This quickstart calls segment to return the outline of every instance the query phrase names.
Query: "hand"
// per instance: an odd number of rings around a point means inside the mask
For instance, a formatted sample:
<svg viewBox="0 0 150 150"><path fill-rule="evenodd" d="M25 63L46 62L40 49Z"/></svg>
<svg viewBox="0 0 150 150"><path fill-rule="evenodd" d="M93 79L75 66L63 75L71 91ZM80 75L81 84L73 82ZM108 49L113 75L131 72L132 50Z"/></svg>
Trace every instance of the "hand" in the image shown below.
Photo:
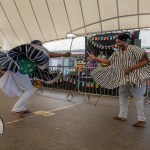
<svg viewBox="0 0 150 150"><path fill-rule="evenodd" d="M64 57L70 57L71 56L71 52L66 52L65 54L64 52Z"/></svg>
<svg viewBox="0 0 150 150"><path fill-rule="evenodd" d="M94 60L95 58L95 56L90 54L89 55L90 60Z"/></svg>
<svg viewBox="0 0 150 150"><path fill-rule="evenodd" d="M129 75L129 74L132 70L128 68L126 69L124 69L125 74L128 75Z"/></svg>
<svg viewBox="0 0 150 150"><path fill-rule="evenodd" d="M90 60L94 60L96 58L94 57L96 56L92 55L87 51L87 53L89 56Z"/></svg>

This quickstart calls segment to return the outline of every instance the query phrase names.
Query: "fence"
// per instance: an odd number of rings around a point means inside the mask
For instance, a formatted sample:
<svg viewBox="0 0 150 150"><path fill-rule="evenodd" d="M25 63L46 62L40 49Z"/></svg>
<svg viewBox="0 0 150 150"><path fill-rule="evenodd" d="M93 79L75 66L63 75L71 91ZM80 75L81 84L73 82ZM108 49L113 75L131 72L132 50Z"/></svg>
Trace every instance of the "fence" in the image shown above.
<svg viewBox="0 0 150 150"><path fill-rule="evenodd" d="M89 101L90 99L90 95L97 95L98 97L95 106L99 100L101 96L119 96L118 93L119 88L111 89L102 88L99 84L95 83L91 77L90 76L90 71L91 71L95 68L89 68L84 66L79 68L67 66L53 66L49 68L53 71L58 70L59 70L60 74L60 78L59 78L58 82L53 83L51 84L47 84L43 82L37 80L33 82L34 87L38 88L38 91L37 89L36 94L41 94L39 93L44 91L43 90L47 88L50 89L59 89L67 91L67 93L66 100L70 101L74 99L73 91L76 91L84 95L84 101L88 98ZM149 103L150 97L150 80L147 80L146 83L146 92L144 96L145 97L144 101L145 105L147 103ZM0 77L6 72L2 70L1 70L0 71Z"/></svg>
<svg viewBox="0 0 150 150"><path fill-rule="evenodd" d="M78 73L75 67L65 66L51 66L50 69L52 71L58 70L60 74L60 77L58 81L54 83L50 84L42 83L38 81L37 80L34 84L35 87L38 87L38 91L37 89L36 93L39 94L39 90L41 92L43 92L44 89L48 88L53 89L57 89L66 90L67 92L67 94L66 99L70 101L74 99L73 91L77 91L77 85Z"/></svg>
<svg viewBox="0 0 150 150"><path fill-rule="evenodd" d="M94 68L90 67L83 67L78 73L78 92L82 94L84 94L84 101L88 98L89 101L90 99L90 95L97 95L98 97L98 98L95 104L96 105L100 99L101 96L119 96L118 93L118 89L120 88L110 89L103 88L99 85L101 84L96 83L90 75L90 72L96 68L92 67Z"/></svg>
<svg viewBox="0 0 150 150"><path fill-rule="evenodd" d="M118 96L118 88L111 90L106 89L101 87L99 84L95 83L91 77L90 76L90 72L92 68L85 67L75 68L77 67L63 66L53 66L49 68L53 71L55 70L59 70L60 74L60 78L57 82L50 84L42 83L38 81L37 80L34 84L35 87L38 87L37 94L41 94L38 91L43 92L43 90L47 88L56 89L66 90L67 92L66 100L73 100L74 96L72 91L76 91L84 95L84 101L85 101L87 97L90 101L90 95L96 95L99 97L96 103L96 105L101 95L106 96Z"/></svg>
<svg viewBox="0 0 150 150"><path fill-rule="evenodd" d="M149 103L150 97L150 80L147 80L146 83L146 90L144 102L145 104Z"/></svg>
<svg viewBox="0 0 150 150"><path fill-rule="evenodd" d="M42 83L38 81L37 80L36 84L39 85L38 89L36 93L40 92L39 91L43 92L43 90L47 88L54 89L59 89L67 91L66 101L67 100L71 101L74 98L73 91L76 91L84 95L84 102L86 99L90 100L90 95L97 95L98 97L95 106L99 100L101 96L112 96L116 97L119 96L118 93L119 88L111 89L102 88L99 84L95 83L91 77L90 76L90 71L91 71L95 68L89 68L84 66L79 68L67 66L53 66L49 68L53 71L55 70L59 70L60 74L60 78L57 82L50 84ZM147 80L146 85L147 85L147 89L145 95L145 103L148 103L150 96L150 80Z"/></svg>

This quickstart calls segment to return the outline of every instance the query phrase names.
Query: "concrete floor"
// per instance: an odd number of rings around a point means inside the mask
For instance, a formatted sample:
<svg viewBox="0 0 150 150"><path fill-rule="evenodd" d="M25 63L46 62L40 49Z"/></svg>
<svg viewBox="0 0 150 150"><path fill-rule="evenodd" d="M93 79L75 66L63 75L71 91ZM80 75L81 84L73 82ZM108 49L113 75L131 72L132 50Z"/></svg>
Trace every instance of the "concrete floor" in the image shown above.
<svg viewBox="0 0 150 150"><path fill-rule="evenodd" d="M73 102L66 101L66 91L56 90L49 91L44 91L43 96L33 95L28 104L28 109L34 113L26 115L26 118L23 119L11 114L10 111L18 98L10 98L6 96L0 91L0 115L3 119L5 123L5 129L3 137L0 140L0 150L149 150L150 148L149 139L150 141L150 104L145 105L145 108L147 120L146 127L142 128L136 128L131 125L137 121L136 109L133 101L130 102L129 109L129 116L127 122L122 122L114 120L113 117L118 114L118 98L108 97L101 97L101 99L98 103L96 107L94 105L97 99L95 96L91 97L91 101L86 100L86 103L83 102L84 96L75 92ZM33 112L41 111L39 110L50 111L54 114L47 116L37 115Z"/></svg>

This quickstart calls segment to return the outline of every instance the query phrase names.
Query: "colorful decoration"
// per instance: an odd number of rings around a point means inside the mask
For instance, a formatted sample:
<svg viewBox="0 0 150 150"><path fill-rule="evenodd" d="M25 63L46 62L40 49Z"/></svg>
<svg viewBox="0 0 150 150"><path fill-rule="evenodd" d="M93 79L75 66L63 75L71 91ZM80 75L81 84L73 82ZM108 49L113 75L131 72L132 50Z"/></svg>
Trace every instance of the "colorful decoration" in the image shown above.
<svg viewBox="0 0 150 150"><path fill-rule="evenodd" d="M112 45L106 46L100 44L96 44L98 43L92 41L91 44L96 47L102 49L112 49L110 48L114 49L112 48L117 48L117 45L116 44ZM89 42L90 42L90 41L89 40Z"/></svg>
<svg viewBox="0 0 150 150"><path fill-rule="evenodd" d="M80 86L93 89L95 86L95 88L99 88L100 86L100 85L96 83L94 85L94 82L78 81L78 85L80 85ZM69 82L67 83L74 84L74 86L77 82L76 81L78 80L70 78L68 80ZM67 78L61 78L63 79L59 79L59 83L63 83L61 82L66 81Z"/></svg>
<svg viewBox="0 0 150 150"><path fill-rule="evenodd" d="M81 82L83 87L85 86L85 83L83 82Z"/></svg>
<svg viewBox="0 0 150 150"><path fill-rule="evenodd" d="M97 83L96 84L96 88L99 88L100 85Z"/></svg>
<svg viewBox="0 0 150 150"><path fill-rule="evenodd" d="M91 83L90 87L93 88L94 88L94 83Z"/></svg>
<svg viewBox="0 0 150 150"><path fill-rule="evenodd" d="M72 83L72 79L71 78L69 82Z"/></svg>
<svg viewBox="0 0 150 150"><path fill-rule="evenodd" d="M111 40L115 40L116 38L116 36L109 36L107 37L92 37L88 38L88 41L94 46L101 49L111 49L112 48L113 49L118 47L114 44L114 45L105 46L97 43L94 41L102 41L106 40L104 41Z"/></svg>
<svg viewBox="0 0 150 150"><path fill-rule="evenodd" d="M75 81L74 79L73 84L76 84L76 80Z"/></svg>
<svg viewBox="0 0 150 150"><path fill-rule="evenodd" d="M88 83L86 83L86 87L90 87L90 84Z"/></svg>
<svg viewBox="0 0 150 150"><path fill-rule="evenodd" d="M116 38L116 36L108 36L106 37L89 37L88 40L91 41L97 41L110 40L115 40Z"/></svg>

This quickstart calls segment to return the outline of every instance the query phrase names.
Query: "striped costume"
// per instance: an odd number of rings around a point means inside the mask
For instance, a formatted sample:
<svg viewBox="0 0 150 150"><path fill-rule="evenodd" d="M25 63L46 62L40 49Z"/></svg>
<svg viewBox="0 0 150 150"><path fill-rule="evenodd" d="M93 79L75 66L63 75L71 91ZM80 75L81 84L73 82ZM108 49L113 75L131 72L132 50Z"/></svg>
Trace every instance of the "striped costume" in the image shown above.
<svg viewBox="0 0 150 150"><path fill-rule="evenodd" d="M1 51L0 52L0 64L5 68L10 71L14 73L18 72L20 67L20 59L19 59L22 55L26 57L30 60L36 64L36 66L33 73L30 77L34 79L37 79L43 82L50 83L55 82L59 77L59 75L57 71L51 72L49 69L49 58L47 50L43 47L35 45L29 44L26 44L19 46L12 49L6 53Z"/></svg>
<svg viewBox="0 0 150 150"><path fill-rule="evenodd" d="M125 85L129 83L132 83L140 87L143 81L146 79L150 78L150 64L148 64L142 68L136 69L128 74L130 75L125 75L124 70L124 69L136 64L141 60L142 60L144 55L146 55L146 52L138 47L137 46L129 45L126 51L122 52L121 50L117 50L113 53L109 59L111 62L111 66L102 68L104 67L97 68L91 72L91 75L95 81L105 88L112 89L120 86Z"/></svg>

